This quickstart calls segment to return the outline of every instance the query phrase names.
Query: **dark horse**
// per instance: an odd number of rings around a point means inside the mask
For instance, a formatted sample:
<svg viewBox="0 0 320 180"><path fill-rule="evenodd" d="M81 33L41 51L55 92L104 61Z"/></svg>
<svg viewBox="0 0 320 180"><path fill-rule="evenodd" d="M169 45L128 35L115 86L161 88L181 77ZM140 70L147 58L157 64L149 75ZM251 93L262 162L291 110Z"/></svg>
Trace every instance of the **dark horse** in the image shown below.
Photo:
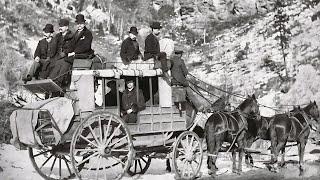
<svg viewBox="0 0 320 180"><path fill-rule="evenodd" d="M260 139L271 140L271 152L272 154L270 163L276 163L280 152L281 151L282 156L281 161L279 164L280 166L284 166L285 147L287 142L297 142L298 148L299 161L299 165L300 173L303 171L302 166L304 154L305 147L310 133L310 129L312 120L318 121L319 116L319 112L318 107L315 101L312 102L302 109L296 107L288 114L278 114L272 117L267 118L265 117L262 118L262 126L259 133Z"/></svg>
<svg viewBox="0 0 320 180"><path fill-rule="evenodd" d="M232 152L232 159L233 163L232 170L234 172L242 172L242 159L246 145L246 134L248 130L248 123L247 121L249 117L255 116L257 120L260 120L260 113L257 101L254 94L252 97L248 96L248 98L243 102L232 112L216 112L210 116L206 123L205 128L205 133L207 145L208 154L208 158L207 165L208 163L209 174L214 175L217 169L215 164L219 150L224 142L228 142L232 144L229 148ZM236 169L236 150L238 150L239 154L238 169Z"/></svg>

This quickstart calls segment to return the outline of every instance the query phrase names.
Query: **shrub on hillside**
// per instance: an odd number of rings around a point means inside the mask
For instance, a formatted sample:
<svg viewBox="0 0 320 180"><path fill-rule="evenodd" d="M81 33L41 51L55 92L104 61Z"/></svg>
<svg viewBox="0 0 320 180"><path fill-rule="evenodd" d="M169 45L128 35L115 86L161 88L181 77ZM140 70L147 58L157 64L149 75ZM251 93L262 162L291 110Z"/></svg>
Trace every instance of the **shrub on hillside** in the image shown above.
<svg viewBox="0 0 320 180"><path fill-rule="evenodd" d="M3 143L9 143L10 139L12 138L12 134L10 128L10 123L9 118L12 112L16 109L17 109L13 104L7 101L0 101L0 144Z"/></svg>
<svg viewBox="0 0 320 180"><path fill-rule="evenodd" d="M159 20L166 20L173 17L174 15L174 10L173 6L167 5L162 6L159 10L158 13Z"/></svg>

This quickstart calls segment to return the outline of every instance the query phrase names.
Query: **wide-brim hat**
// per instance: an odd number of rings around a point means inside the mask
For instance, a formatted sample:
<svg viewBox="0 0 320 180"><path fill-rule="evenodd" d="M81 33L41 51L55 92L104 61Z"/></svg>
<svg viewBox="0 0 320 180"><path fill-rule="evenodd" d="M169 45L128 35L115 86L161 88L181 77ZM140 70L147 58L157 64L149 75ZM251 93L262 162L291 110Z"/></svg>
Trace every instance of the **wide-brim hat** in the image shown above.
<svg viewBox="0 0 320 180"><path fill-rule="evenodd" d="M78 24L86 23L84 22L86 21L83 14L79 14L77 15L76 16L76 21L74 21Z"/></svg>
<svg viewBox="0 0 320 180"><path fill-rule="evenodd" d="M47 33L53 33L54 32L54 28L52 24L46 24L44 28L43 29L44 32Z"/></svg>
<svg viewBox="0 0 320 180"><path fill-rule="evenodd" d="M137 28L133 26L134 27L130 27L130 29L128 33L133 33L131 34L137 35L138 33L138 32Z"/></svg>
<svg viewBox="0 0 320 180"><path fill-rule="evenodd" d="M61 27L65 26L69 26L69 20L65 19L60 19L59 22L59 26Z"/></svg>
<svg viewBox="0 0 320 180"><path fill-rule="evenodd" d="M160 24L160 22L152 22L150 26L152 29L161 29L162 27Z"/></svg>

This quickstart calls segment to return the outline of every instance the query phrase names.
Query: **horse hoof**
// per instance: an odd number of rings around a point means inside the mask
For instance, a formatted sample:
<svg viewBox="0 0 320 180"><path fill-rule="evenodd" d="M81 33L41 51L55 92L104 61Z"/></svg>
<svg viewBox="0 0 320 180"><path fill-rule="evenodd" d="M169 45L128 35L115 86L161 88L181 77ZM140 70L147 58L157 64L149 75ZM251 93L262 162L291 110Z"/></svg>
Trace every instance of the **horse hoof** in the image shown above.
<svg viewBox="0 0 320 180"><path fill-rule="evenodd" d="M209 175L214 178L216 175L216 171L209 170L208 172L208 176Z"/></svg>

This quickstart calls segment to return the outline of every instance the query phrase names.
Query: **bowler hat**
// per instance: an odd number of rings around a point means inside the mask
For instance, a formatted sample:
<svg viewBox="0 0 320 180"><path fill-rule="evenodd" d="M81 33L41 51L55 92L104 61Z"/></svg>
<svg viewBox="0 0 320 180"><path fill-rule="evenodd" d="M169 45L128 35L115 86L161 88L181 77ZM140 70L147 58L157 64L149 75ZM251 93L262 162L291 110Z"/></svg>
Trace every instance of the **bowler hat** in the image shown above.
<svg viewBox="0 0 320 180"><path fill-rule="evenodd" d="M135 80L135 77L128 77L125 79L125 83L128 84L129 82L133 82L134 84Z"/></svg>
<svg viewBox="0 0 320 180"><path fill-rule="evenodd" d="M67 26L69 26L69 20L65 19L60 19L59 24L60 27Z"/></svg>
<svg viewBox="0 0 320 180"><path fill-rule="evenodd" d="M129 33L131 33L135 35L139 34L138 33L138 32L137 28L133 26L134 27L130 27Z"/></svg>
<svg viewBox="0 0 320 180"><path fill-rule="evenodd" d="M43 29L44 32L47 33L53 33L54 32L54 28L52 24L46 24L44 28Z"/></svg>
<svg viewBox="0 0 320 180"><path fill-rule="evenodd" d="M153 29L161 29L162 27L160 24L160 22L151 22L153 23L149 26Z"/></svg>
<svg viewBox="0 0 320 180"><path fill-rule="evenodd" d="M78 24L80 24L85 23L86 19L85 21L84 16L85 15L79 14L77 15L76 16L76 21L74 21Z"/></svg>
<svg viewBox="0 0 320 180"><path fill-rule="evenodd" d="M176 54L183 54L183 50L177 49L175 49L174 52Z"/></svg>

